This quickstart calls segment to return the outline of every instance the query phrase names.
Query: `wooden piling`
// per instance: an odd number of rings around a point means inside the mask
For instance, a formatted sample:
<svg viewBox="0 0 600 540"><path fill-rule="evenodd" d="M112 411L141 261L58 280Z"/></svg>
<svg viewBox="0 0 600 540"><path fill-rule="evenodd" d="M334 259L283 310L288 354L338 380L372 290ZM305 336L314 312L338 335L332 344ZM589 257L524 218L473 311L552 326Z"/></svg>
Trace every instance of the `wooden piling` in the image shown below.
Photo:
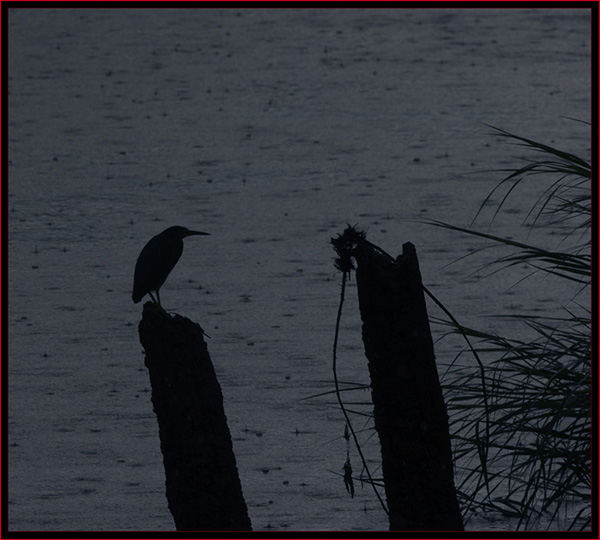
<svg viewBox="0 0 600 540"><path fill-rule="evenodd" d="M382 465L391 531L464 531L455 490L448 419L438 375L416 250L412 243L404 243L402 255L394 259L366 240L363 234L350 227L333 242L340 257L337 266L347 271L352 257L356 262L356 275L360 312L363 323L362 334L371 380L375 424L381 443Z"/></svg>
<svg viewBox="0 0 600 540"><path fill-rule="evenodd" d="M200 326L186 318L177 315L171 316L160 310L150 301L144 305L142 320L139 325L140 341L145 350L145 363L148 369L152 388L152 403L157 417L166 478L166 494L169 508L174 518L177 531L252 531L240 482L230 434L223 406L223 398Z"/></svg>

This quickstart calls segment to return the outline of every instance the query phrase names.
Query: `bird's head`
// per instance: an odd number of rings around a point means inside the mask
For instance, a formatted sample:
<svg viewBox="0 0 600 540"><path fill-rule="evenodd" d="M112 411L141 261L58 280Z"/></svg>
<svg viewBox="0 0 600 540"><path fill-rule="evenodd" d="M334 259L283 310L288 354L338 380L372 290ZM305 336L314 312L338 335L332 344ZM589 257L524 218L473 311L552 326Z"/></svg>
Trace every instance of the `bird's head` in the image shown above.
<svg viewBox="0 0 600 540"><path fill-rule="evenodd" d="M182 239L189 236L196 235L210 235L210 233L203 232L190 230L184 227L180 226L174 226L165 230L162 234Z"/></svg>

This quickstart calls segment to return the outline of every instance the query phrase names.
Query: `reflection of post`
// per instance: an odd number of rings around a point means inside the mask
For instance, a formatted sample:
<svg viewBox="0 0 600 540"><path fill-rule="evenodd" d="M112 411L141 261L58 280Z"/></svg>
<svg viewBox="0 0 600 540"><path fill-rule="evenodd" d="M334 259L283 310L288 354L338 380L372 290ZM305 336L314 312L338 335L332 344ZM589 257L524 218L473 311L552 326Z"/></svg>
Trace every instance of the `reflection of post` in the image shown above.
<svg viewBox="0 0 600 540"><path fill-rule="evenodd" d="M230 435L223 407L223 398L200 326L186 318L176 315L172 317L159 310L150 301L144 305L143 316L139 326L140 341L145 350L145 363L148 369L152 388L152 401L157 417L165 470L167 501L178 531L250 531L251 526L242 492Z"/></svg>
<svg viewBox="0 0 600 540"><path fill-rule="evenodd" d="M415 247L410 243L403 244L403 254L394 260L365 239L353 229L348 229L334 243L337 249L349 232L346 244L357 263L356 276L360 310L363 323L362 334L371 378L375 425L381 442L382 464L390 521L390 530L464 530L455 490L448 419L436 368L433 346Z"/></svg>

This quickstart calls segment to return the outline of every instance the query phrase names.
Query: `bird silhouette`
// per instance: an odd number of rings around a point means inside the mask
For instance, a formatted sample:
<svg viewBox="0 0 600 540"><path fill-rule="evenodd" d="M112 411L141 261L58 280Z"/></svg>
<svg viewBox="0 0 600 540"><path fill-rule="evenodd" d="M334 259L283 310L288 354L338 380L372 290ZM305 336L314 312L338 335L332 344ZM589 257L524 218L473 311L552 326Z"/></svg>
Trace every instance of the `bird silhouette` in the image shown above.
<svg viewBox="0 0 600 540"><path fill-rule="evenodd" d="M149 294L153 302L162 309L159 294L159 290L180 258L183 250L183 238L194 235L209 235L209 233L193 231L181 226L172 226L149 240L142 250L137 260L135 268L132 300L136 303L140 302L145 295ZM156 300L152 293L156 292Z"/></svg>

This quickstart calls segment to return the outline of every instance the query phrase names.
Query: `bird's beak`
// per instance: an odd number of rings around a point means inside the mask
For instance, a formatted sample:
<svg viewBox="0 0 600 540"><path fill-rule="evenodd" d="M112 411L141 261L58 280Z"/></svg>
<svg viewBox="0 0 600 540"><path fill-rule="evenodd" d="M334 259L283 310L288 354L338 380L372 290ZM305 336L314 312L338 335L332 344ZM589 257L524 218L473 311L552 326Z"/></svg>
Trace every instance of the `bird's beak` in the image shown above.
<svg viewBox="0 0 600 540"><path fill-rule="evenodd" d="M184 237L190 236L193 235L210 235L210 233L195 231L188 230L184 235Z"/></svg>

